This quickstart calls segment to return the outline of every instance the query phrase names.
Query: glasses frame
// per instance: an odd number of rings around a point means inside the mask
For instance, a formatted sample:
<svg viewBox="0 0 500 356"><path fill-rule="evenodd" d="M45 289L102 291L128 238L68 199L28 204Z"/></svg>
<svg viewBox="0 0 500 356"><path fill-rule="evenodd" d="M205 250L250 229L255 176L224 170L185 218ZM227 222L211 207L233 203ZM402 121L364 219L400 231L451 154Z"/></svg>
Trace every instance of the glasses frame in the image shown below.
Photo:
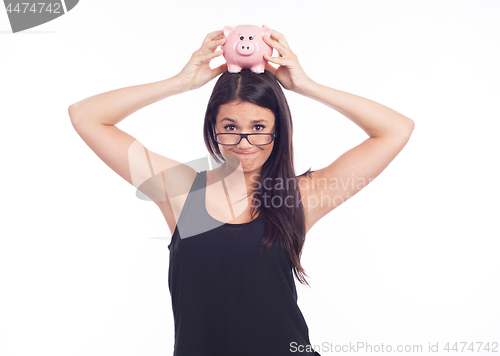
<svg viewBox="0 0 500 356"><path fill-rule="evenodd" d="M275 133L276 127L273 132L274 133L254 133L248 134L228 133L215 133L214 138L217 143L221 145L231 146L235 146L239 144L243 138L246 138L250 145L262 146L271 144L275 139ZM247 137L253 135L270 135L272 140L268 143L262 144L252 144ZM217 138L220 135L229 135L239 135L240 137L239 141L237 143L233 144L224 144L219 142Z"/></svg>

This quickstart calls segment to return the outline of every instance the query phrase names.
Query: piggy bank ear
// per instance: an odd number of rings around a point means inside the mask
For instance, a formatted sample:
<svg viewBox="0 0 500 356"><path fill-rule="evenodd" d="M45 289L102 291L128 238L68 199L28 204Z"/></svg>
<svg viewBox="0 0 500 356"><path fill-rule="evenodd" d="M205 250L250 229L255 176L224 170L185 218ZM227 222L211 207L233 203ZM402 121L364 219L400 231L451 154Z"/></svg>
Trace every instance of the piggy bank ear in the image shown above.
<svg viewBox="0 0 500 356"><path fill-rule="evenodd" d="M223 30L225 38L226 36L226 39L229 35L234 29L234 27L228 26L224 26Z"/></svg>
<svg viewBox="0 0 500 356"><path fill-rule="evenodd" d="M265 25L264 24L262 30L261 28L261 32L263 36L263 37L268 36L272 35L271 34L272 29L269 27Z"/></svg>

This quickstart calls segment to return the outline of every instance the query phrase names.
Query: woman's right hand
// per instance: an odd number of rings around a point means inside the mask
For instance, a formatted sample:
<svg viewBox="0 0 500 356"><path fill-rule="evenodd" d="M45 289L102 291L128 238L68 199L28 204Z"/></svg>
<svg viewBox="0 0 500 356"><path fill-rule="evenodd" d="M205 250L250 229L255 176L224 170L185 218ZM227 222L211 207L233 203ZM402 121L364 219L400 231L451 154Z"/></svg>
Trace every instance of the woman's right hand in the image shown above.
<svg viewBox="0 0 500 356"><path fill-rule="evenodd" d="M210 68L209 64L212 59L219 56L223 53L222 49L215 52L216 47L224 45L226 39L224 37L223 30L219 30L211 33L206 36L200 49L199 49L193 53L190 60L176 77L179 79L183 86L188 90L196 89L204 85L227 70L227 64L225 63L213 69Z"/></svg>

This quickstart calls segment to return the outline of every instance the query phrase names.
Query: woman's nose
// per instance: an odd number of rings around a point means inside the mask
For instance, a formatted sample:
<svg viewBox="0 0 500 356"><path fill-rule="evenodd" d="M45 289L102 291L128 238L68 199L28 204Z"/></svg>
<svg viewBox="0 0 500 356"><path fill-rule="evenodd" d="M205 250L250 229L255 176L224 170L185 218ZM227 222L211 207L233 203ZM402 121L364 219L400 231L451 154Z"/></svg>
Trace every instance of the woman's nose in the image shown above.
<svg viewBox="0 0 500 356"><path fill-rule="evenodd" d="M239 144L236 146L239 148L248 148L252 146L248 140L248 137L246 137L241 139Z"/></svg>

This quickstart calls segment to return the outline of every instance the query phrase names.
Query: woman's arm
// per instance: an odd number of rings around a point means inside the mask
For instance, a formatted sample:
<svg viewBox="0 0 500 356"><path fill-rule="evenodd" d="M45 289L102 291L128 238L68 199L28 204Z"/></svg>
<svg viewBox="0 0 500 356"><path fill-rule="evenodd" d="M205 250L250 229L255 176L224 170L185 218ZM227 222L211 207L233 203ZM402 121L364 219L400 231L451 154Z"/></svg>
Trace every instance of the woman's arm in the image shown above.
<svg viewBox="0 0 500 356"><path fill-rule="evenodd" d="M91 121L95 123L106 125L115 125L133 113L146 106L170 96L182 93L188 90L186 86L181 84L178 75L167 79L152 83L145 84L122 88L99 94L90 97L82 100L70 106L68 111L72 121L74 123L80 120Z"/></svg>
<svg viewBox="0 0 500 356"><path fill-rule="evenodd" d="M159 173L171 168L179 166L179 162L160 155L148 150L137 140L129 134L116 127L119 122L136 111L152 103L186 90L181 84L177 76L158 82L123 88L99 94L83 100L74 104L69 107L69 113L73 127L83 140L102 161L129 183L137 188L147 180ZM157 182L155 187L149 187L149 191L140 190L156 202L166 200L166 195L163 188Z"/></svg>
<svg viewBox="0 0 500 356"><path fill-rule="evenodd" d="M311 80L308 84L301 89L298 93L318 101L334 109L348 118L366 132L370 138L383 137L408 138L414 127L414 121L399 113L385 106L371 100L352 94L331 88L317 83Z"/></svg>
<svg viewBox="0 0 500 356"><path fill-rule="evenodd" d="M227 67L225 63L217 68L211 69L209 64L212 59L222 54L222 50L216 51L216 48L224 43L223 30L211 32L206 36L201 47L193 53L190 60L180 72L174 77L153 83L127 87L96 95L78 102L70 106L68 111L74 128L80 136L101 160L124 179L158 204L163 206L168 205L168 209L174 208L175 212L180 212L180 207L183 202L183 194L187 193L196 173L192 168L174 160L155 153L147 149L137 140L132 136L116 127L119 122L139 109L170 96L200 87L223 72ZM175 226L175 222L170 212L168 222L172 232Z"/></svg>
<svg viewBox="0 0 500 356"><path fill-rule="evenodd" d="M265 67L275 75L284 88L298 93L318 101L336 110L348 118L361 128L372 138L396 134L396 135L405 134L413 130L414 122L410 119L391 109L368 99L319 84L308 77L299 63L297 55L293 53L284 36L277 31L272 30L271 37L263 37L264 41L279 52L279 57L264 55L265 59L280 66L276 69L269 64Z"/></svg>
<svg viewBox="0 0 500 356"><path fill-rule="evenodd" d="M225 63L217 68L211 69L209 65L212 59L222 54L222 50L216 51L217 47L222 45L225 41L222 29L211 33L206 36L201 47L193 53L189 61L179 73L173 77L161 81L118 89L96 95L80 101L70 106L68 110L74 128L89 147L111 168L129 183L137 187L152 176L170 168L177 167L180 163L149 151L139 142L135 138L116 127L119 122L139 109L170 96L200 87L222 73L227 67Z"/></svg>
<svg viewBox="0 0 500 356"><path fill-rule="evenodd" d="M297 56L292 52L286 40L282 34L273 30L270 38L263 39L280 53L280 57L263 56L269 61L281 65L276 69L269 65L265 68L271 71L285 88L316 100L336 110L351 120L368 134L369 138L343 154L326 167L313 172L307 177L301 179L300 184L306 216L306 227L307 231L321 218L361 190L382 172L405 146L409 139L414 127L414 122L400 113L373 101L319 84L310 79L299 64Z"/></svg>
<svg viewBox="0 0 500 356"><path fill-rule="evenodd" d="M189 61L179 73L173 77L162 81L119 89L93 96L73 104L69 108L69 114L73 122L84 120L106 125L115 125L136 111L146 106L170 96L199 88L227 70L226 62L216 68L211 69L209 64L212 59L222 54L223 50L215 51L218 46L222 46L225 42L223 35L223 30L217 30L207 35L199 49L193 53Z"/></svg>
<svg viewBox="0 0 500 356"><path fill-rule="evenodd" d="M311 81L309 85L305 86L299 93L316 100L336 110L351 120L368 134L369 138L343 154L326 167L311 173L307 186L305 207L307 211L308 229L324 216L353 196L378 176L394 159L404 147L408 141L414 128L414 121L385 106L365 98L328 87Z"/></svg>

